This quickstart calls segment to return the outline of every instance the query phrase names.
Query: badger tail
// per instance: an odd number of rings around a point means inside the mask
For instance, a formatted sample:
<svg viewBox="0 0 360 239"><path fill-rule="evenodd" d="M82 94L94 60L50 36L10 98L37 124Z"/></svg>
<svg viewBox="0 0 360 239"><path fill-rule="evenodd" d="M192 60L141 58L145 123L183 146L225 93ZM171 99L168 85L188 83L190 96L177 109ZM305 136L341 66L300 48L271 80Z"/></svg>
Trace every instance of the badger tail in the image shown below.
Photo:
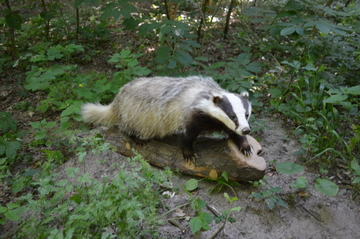
<svg viewBox="0 0 360 239"><path fill-rule="evenodd" d="M105 106L98 103L85 103L82 107L81 112L83 121L85 122L97 124L112 124L116 122L116 116L114 113L112 104L106 105Z"/></svg>

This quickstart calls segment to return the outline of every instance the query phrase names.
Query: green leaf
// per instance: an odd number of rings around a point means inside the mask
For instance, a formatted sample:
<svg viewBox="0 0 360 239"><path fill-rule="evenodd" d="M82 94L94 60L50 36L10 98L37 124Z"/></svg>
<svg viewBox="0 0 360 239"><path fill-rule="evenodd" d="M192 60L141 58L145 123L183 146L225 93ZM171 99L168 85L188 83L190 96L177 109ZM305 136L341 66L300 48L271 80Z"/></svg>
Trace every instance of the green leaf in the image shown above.
<svg viewBox="0 0 360 239"><path fill-rule="evenodd" d="M14 14L10 15L6 15L5 17L5 21L7 25L11 28L18 29L16 30L21 30L21 25L23 22L23 21L20 15L18 14Z"/></svg>
<svg viewBox="0 0 360 239"><path fill-rule="evenodd" d="M305 177L302 176L298 178L295 182L290 184L291 187L298 188L306 188L308 181Z"/></svg>
<svg viewBox="0 0 360 239"><path fill-rule="evenodd" d="M317 29L324 33L326 33L326 34L330 32L331 29L328 25L320 23L318 23L315 25Z"/></svg>
<svg viewBox="0 0 360 239"><path fill-rule="evenodd" d="M18 150L21 148L21 143L17 141L9 141L5 143L6 149L6 155L7 157L12 159L15 158L17 151Z"/></svg>
<svg viewBox="0 0 360 239"><path fill-rule="evenodd" d="M249 64L250 60L250 59L252 55L251 53L242 53L240 54L239 54L237 58L237 62L243 65L245 65Z"/></svg>
<svg viewBox="0 0 360 239"><path fill-rule="evenodd" d="M199 217L196 217L192 218L189 222L190 228L193 234L195 234L197 232L201 229L203 224L201 219Z"/></svg>
<svg viewBox="0 0 360 239"><path fill-rule="evenodd" d="M51 48L47 50L48 59L51 60L57 59L61 59L63 57L63 53L62 55L60 48L59 50L59 47L51 47ZM61 74L64 72L62 71L60 74Z"/></svg>
<svg viewBox="0 0 360 239"><path fill-rule="evenodd" d="M6 223L6 218L0 218L0 223L1 225L5 225Z"/></svg>
<svg viewBox="0 0 360 239"><path fill-rule="evenodd" d="M188 191L192 191L196 189L198 186L198 180L194 179L191 179L187 181L185 185L185 189Z"/></svg>
<svg viewBox="0 0 360 239"><path fill-rule="evenodd" d="M246 69L251 72L257 73L261 71L260 64L257 62L252 62L244 67L246 68Z"/></svg>
<svg viewBox="0 0 360 239"><path fill-rule="evenodd" d="M156 61L162 64L163 64L169 61L171 58L172 49L170 47L166 47L162 46L161 48L160 46L156 52L157 56L153 59Z"/></svg>
<svg viewBox="0 0 360 239"><path fill-rule="evenodd" d="M131 13L133 13L138 12L137 8L133 5L131 4L129 4L126 6L121 7L121 11L120 11L122 16L126 19L132 18L131 17Z"/></svg>
<svg viewBox="0 0 360 239"><path fill-rule="evenodd" d="M243 208L241 207L235 207L230 210L231 212L234 211L239 211Z"/></svg>
<svg viewBox="0 0 360 239"><path fill-rule="evenodd" d="M296 30L297 34L301 35L302 37L304 34L304 28L302 27L296 27Z"/></svg>
<svg viewBox="0 0 360 239"><path fill-rule="evenodd" d="M33 176L37 174L38 173L37 170L33 169L31 169L27 171L22 175L25 176Z"/></svg>
<svg viewBox="0 0 360 239"><path fill-rule="evenodd" d="M208 62L209 60L207 57L203 56L202 56L195 57L195 60L198 61Z"/></svg>
<svg viewBox="0 0 360 239"><path fill-rule="evenodd" d="M76 168L68 167L64 170L67 172L67 176L70 177L75 177L75 175L79 172L79 168Z"/></svg>
<svg viewBox="0 0 360 239"><path fill-rule="evenodd" d="M339 94L335 94L337 95L332 95L328 98L323 100L324 103L328 103L333 104L340 103L348 98L348 96L344 94L345 95Z"/></svg>
<svg viewBox="0 0 360 239"><path fill-rule="evenodd" d="M222 67L227 63L225 62L217 62L213 64L209 67L210 71L211 69L215 69L221 67Z"/></svg>
<svg viewBox="0 0 360 239"><path fill-rule="evenodd" d="M70 200L71 200L78 204L80 204L82 200L82 198L80 194L76 194L72 196L71 195Z"/></svg>
<svg viewBox="0 0 360 239"><path fill-rule="evenodd" d="M264 195L260 193L254 193L254 192L250 195L253 197L259 199L263 199L264 197Z"/></svg>
<svg viewBox="0 0 360 239"><path fill-rule="evenodd" d="M356 177L352 182L354 184L360 183L360 177Z"/></svg>
<svg viewBox="0 0 360 239"><path fill-rule="evenodd" d="M142 21L131 18L127 18L129 19L125 19L122 24L125 26L125 30L132 30L136 28L141 22Z"/></svg>
<svg viewBox="0 0 360 239"><path fill-rule="evenodd" d="M202 212L200 217L203 222L203 228L205 224L208 224L212 222L214 218L214 216L209 213L205 212Z"/></svg>
<svg viewBox="0 0 360 239"><path fill-rule="evenodd" d="M9 219L10 220L14 221L18 221L20 218L19 213L15 210L11 210L9 211L8 211L4 213L5 217Z"/></svg>
<svg viewBox="0 0 360 239"><path fill-rule="evenodd" d="M355 95L360 95L360 85L358 85L353 87L347 88L341 88L343 89L345 93Z"/></svg>
<svg viewBox="0 0 360 239"><path fill-rule="evenodd" d="M175 68L176 64L176 61L172 60L171 60L168 65L167 67L168 69L172 69Z"/></svg>
<svg viewBox="0 0 360 239"><path fill-rule="evenodd" d="M180 50L177 50L175 54L175 59L181 63L181 64L185 66L193 64L193 60L192 56L184 51Z"/></svg>
<svg viewBox="0 0 360 239"><path fill-rule="evenodd" d="M8 209L5 207L0 206L0 214L6 212Z"/></svg>
<svg viewBox="0 0 360 239"><path fill-rule="evenodd" d="M353 159L351 163L351 169L355 171L356 173L356 174L360 175L360 166L356 159Z"/></svg>
<svg viewBox="0 0 360 239"><path fill-rule="evenodd" d="M223 171L221 175L221 177L223 177L227 183L229 180L227 172Z"/></svg>
<svg viewBox="0 0 360 239"><path fill-rule="evenodd" d="M280 162L282 163L278 163L276 166L277 171L284 174L292 174L303 171L303 166L300 165L295 163L289 162Z"/></svg>
<svg viewBox="0 0 360 239"><path fill-rule="evenodd" d="M282 91L280 89L276 88L272 88L268 90L268 91L272 98L278 98L282 95Z"/></svg>
<svg viewBox="0 0 360 239"><path fill-rule="evenodd" d="M289 35L295 32L296 28L297 27L292 26L291 27L287 27L283 28L280 32L280 35L284 36Z"/></svg>
<svg viewBox="0 0 360 239"><path fill-rule="evenodd" d="M47 11L43 11L40 13L40 17L48 21L55 17L55 14L52 12Z"/></svg>
<svg viewBox="0 0 360 239"><path fill-rule="evenodd" d="M14 203L9 203L6 205L9 211L10 210L18 207L21 205Z"/></svg>
<svg viewBox="0 0 360 239"><path fill-rule="evenodd" d="M270 187L270 189L269 190L274 193L280 193L281 191L281 187Z"/></svg>
<svg viewBox="0 0 360 239"><path fill-rule="evenodd" d="M336 196L338 192L339 189L337 185L331 181L326 179L317 179L316 181L315 188L320 192L326 195L331 196Z"/></svg>
<svg viewBox="0 0 360 239"><path fill-rule="evenodd" d="M85 2L85 0L76 0L74 4L74 8L76 8L80 6L81 4Z"/></svg>
<svg viewBox="0 0 360 239"><path fill-rule="evenodd" d="M198 209L201 209L205 207L207 203L199 198L196 200L196 202Z"/></svg>

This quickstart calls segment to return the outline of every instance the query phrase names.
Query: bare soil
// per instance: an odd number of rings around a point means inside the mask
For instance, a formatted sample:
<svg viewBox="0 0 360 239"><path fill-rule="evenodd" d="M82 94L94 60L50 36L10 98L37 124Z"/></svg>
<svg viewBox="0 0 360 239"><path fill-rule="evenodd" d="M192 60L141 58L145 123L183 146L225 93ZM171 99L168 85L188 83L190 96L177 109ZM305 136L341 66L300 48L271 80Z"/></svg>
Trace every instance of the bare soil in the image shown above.
<svg viewBox="0 0 360 239"><path fill-rule="evenodd" d="M164 225L158 228L161 238L226 238L266 239L270 238L285 239L302 239L306 238L319 239L347 239L360 238L359 226L360 222L360 196L352 200L352 189L340 185L338 196L330 197L320 193L312 186L319 175L313 168L305 167L304 171L290 176L277 173L270 166L267 172L266 186L256 187L248 183L243 183L239 186L235 186L236 195L230 189L225 188L219 193L209 194L210 190L217 183L208 181L201 181L193 197L201 198L218 211L227 210L234 207L243 207L239 212L232 212L231 216L237 221L233 223L227 222L222 230L214 237L215 232L223 225L212 222L210 231L203 231L197 236L192 234L187 220L183 219L178 221L185 230L184 232L179 228L166 221ZM268 162L274 160L281 162L287 161L296 162L298 158L293 155L299 148L298 142L290 136L283 121L278 119L264 118L268 126L254 135L259 141L264 149L262 155ZM125 161L125 157L114 152L107 152L96 156L89 153L82 165L80 174L86 172L92 177L99 178L105 175L109 176L116 173L111 164ZM282 190L279 196L288 204L288 208L277 206L271 211L264 201L255 199L250 193L268 189L270 185L274 187L280 186ZM189 198L188 194L180 192L171 197L162 201L170 210L188 202ZM310 185L306 192L306 197L300 196L302 192L290 187L289 184L295 181L300 176L306 177ZM193 177L176 174L173 181L175 189L185 185L186 181ZM224 192L239 198L231 206L223 196ZM69 161L60 168L79 166L76 158ZM180 209L187 215L196 216L190 207L184 207ZM335 180L339 177L335 175L327 175ZM99 159L106 161L99 163ZM204 210L211 213L206 207ZM338 185L341 181L335 181ZM170 218L177 215L169 215Z"/></svg>

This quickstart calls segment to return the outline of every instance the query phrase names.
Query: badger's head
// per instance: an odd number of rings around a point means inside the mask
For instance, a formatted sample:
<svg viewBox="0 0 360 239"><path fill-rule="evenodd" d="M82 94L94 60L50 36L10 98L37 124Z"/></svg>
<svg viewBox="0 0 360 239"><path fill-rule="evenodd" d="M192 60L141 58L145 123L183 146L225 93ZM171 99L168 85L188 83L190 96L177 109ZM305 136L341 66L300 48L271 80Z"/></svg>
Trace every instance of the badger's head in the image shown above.
<svg viewBox="0 0 360 239"><path fill-rule="evenodd" d="M250 117L252 109L251 104L248 100L249 96L248 92L243 92L239 95L240 94L227 93L220 95L213 96L212 101L209 106L208 112L211 116L222 122L227 128L236 133L240 135L245 135L250 133L251 131L248 121Z"/></svg>

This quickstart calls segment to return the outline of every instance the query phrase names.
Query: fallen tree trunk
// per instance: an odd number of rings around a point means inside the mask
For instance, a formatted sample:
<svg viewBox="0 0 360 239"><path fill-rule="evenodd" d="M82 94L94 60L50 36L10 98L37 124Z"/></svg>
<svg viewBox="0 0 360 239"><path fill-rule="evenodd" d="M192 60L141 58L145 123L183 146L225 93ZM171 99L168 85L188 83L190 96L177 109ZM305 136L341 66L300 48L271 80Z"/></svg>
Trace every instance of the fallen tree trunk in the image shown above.
<svg viewBox="0 0 360 239"><path fill-rule="evenodd" d="M209 138L198 138L194 144L194 148L198 156L195 163L187 163L183 158L176 136L160 139L153 139L141 146L136 144L128 137L114 128L112 128L104 132L105 140L115 146L118 153L128 157L136 156L133 149L140 154L151 164L163 168L168 167L172 170L185 174L215 179L220 176L222 172L226 172L231 180L242 181L253 181L261 179L265 175L266 164L265 160L259 155L262 149L260 144L251 136L247 136L248 141L252 147L252 155L247 157L239 151L238 147L234 144L232 140L227 139Z"/></svg>

